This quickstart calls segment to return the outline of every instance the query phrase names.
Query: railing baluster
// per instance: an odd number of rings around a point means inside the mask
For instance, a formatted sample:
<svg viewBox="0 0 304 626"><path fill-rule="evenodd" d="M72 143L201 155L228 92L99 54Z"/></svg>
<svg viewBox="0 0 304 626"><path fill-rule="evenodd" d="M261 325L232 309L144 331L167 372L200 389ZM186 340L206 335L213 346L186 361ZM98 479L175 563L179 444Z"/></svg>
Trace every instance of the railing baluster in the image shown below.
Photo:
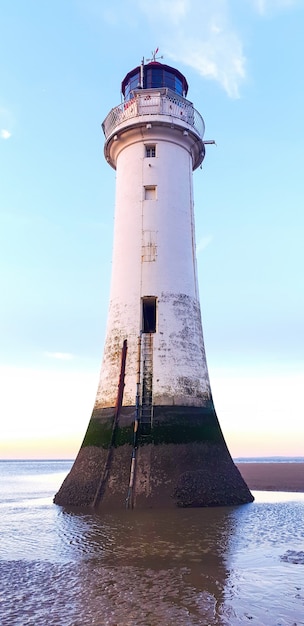
<svg viewBox="0 0 304 626"><path fill-rule="evenodd" d="M180 98L168 90L164 93L158 93L156 94L149 90L144 90L144 92L136 93L133 99L119 105L110 111L102 125L103 131L107 139L118 125L129 119L145 115L154 114L165 115L182 120L189 124L203 138L205 128L203 119L199 113L194 108L190 102L181 97Z"/></svg>

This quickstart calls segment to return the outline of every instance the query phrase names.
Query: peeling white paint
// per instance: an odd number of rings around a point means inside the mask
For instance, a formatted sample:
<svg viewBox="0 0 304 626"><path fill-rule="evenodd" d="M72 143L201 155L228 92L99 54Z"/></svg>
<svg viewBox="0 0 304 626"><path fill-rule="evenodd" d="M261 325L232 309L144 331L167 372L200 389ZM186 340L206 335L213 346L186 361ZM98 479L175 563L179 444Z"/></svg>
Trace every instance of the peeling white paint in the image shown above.
<svg viewBox="0 0 304 626"><path fill-rule="evenodd" d="M157 405L179 405L202 406L210 399L211 394L204 347L197 282L193 204L192 173L199 149L203 152L203 139L188 123L175 125L158 115L150 114L148 126L145 121L147 116L138 115L116 127L106 144L105 153L109 161L116 166L117 175L112 277L105 349L96 401L96 407L115 406L119 377L122 343L127 338L128 346L123 405L135 405L137 362L137 340L142 328L142 297L153 296L157 298L157 327L153 339L153 403ZM156 146L156 156L146 158L145 144ZM155 193L146 193L147 188L155 188Z"/></svg>

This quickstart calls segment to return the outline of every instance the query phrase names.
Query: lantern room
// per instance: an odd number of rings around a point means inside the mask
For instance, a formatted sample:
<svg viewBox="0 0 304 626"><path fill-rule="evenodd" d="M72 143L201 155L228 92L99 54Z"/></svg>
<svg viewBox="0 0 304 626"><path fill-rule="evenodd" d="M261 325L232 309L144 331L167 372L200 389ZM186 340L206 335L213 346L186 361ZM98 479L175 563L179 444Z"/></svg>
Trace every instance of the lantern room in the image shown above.
<svg viewBox="0 0 304 626"><path fill-rule="evenodd" d="M188 90L188 84L186 78L176 69L156 61L152 61L146 65L142 64L131 71L126 75L122 82L121 89L125 101L127 101L133 97L133 91L139 89L168 88L179 96L186 97Z"/></svg>

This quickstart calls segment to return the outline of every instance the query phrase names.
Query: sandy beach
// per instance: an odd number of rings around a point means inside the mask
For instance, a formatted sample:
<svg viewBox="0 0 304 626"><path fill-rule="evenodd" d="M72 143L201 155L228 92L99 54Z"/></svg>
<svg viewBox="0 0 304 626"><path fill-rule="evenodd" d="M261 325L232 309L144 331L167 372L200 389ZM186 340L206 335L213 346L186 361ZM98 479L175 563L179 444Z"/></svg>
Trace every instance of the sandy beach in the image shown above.
<svg viewBox="0 0 304 626"><path fill-rule="evenodd" d="M270 491L304 492L304 463L236 463L237 466L248 486L251 490Z"/></svg>

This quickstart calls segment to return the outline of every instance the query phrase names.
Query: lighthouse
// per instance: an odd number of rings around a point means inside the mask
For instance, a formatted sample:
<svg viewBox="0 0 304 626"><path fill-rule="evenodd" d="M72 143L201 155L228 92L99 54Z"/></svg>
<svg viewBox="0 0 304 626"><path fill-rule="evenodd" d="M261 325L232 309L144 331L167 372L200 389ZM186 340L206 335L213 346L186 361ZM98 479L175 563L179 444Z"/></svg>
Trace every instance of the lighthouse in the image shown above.
<svg viewBox="0 0 304 626"><path fill-rule="evenodd" d="M193 173L203 162L205 155L204 121L187 97L188 81L179 70L157 61L154 56L150 62L144 62L126 74L121 84L122 102L111 110L102 124L105 139L104 154L108 163L116 172L116 194L111 288L104 352L95 404L83 442L71 470L54 499L54 503L66 506L94 507L98 509L205 506L241 504L252 501L252 496L231 457L217 418L212 398L203 338L196 261L193 186Z"/></svg>

